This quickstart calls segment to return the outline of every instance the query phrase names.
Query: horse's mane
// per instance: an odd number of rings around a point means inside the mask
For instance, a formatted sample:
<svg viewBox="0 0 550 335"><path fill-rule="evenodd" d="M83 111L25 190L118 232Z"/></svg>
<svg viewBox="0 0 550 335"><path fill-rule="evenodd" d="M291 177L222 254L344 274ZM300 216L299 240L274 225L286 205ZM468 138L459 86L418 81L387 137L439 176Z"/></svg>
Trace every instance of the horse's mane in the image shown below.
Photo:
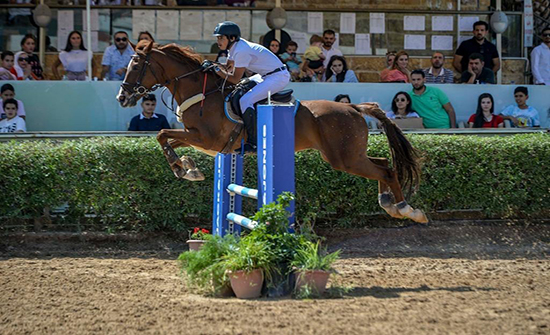
<svg viewBox="0 0 550 335"><path fill-rule="evenodd" d="M178 45L174 43L164 45L160 45L154 42L153 48L163 52L170 57L175 59L182 64L194 66L198 66L203 62L203 57L192 49L191 47L183 46ZM146 48L149 42L147 41L141 41L137 44L136 49L142 51Z"/></svg>

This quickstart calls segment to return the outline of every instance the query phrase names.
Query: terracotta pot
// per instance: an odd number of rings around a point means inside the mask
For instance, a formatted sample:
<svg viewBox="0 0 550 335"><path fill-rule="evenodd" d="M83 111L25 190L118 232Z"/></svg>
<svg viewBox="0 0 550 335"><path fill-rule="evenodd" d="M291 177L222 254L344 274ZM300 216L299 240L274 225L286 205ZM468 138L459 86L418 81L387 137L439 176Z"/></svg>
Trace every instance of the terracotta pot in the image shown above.
<svg viewBox="0 0 550 335"><path fill-rule="evenodd" d="M186 242L189 246L189 250L192 251L197 251L207 242L204 240L189 240Z"/></svg>
<svg viewBox="0 0 550 335"><path fill-rule="evenodd" d="M260 297L264 278L263 273L263 269L256 269L248 273L244 271L233 271L228 273L231 283L231 287L237 298L246 299L251 299Z"/></svg>
<svg viewBox="0 0 550 335"><path fill-rule="evenodd" d="M306 270L304 271L297 271L296 282L296 290L298 291L303 287L307 285L310 289L314 290L316 293L321 294L325 291L326 287L330 274L331 273L327 271L317 270Z"/></svg>

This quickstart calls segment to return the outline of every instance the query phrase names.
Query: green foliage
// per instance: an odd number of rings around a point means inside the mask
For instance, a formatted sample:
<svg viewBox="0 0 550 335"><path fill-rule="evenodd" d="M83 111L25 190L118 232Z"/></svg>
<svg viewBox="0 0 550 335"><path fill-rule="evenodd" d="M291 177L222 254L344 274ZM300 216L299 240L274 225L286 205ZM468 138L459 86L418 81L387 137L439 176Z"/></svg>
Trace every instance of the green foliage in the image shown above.
<svg viewBox="0 0 550 335"><path fill-rule="evenodd" d="M0 217L4 218L0 226L11 220L41 216L45 207L55 208L66 202L70 205L65 220L72 223L85 221L91 214L103 230L172 231L184 232L200 223L209 224L212 214L213 176L213 158L189 148L177 149L178 153L192 157L206 177L206 181L196 182L176 179L168 166L160 148L154 138L97 138L65 141L51 141L45 140L0 142L0 193ZM423 153L424 161L420 191L410 199L410 203L429 212L441 210L480 209L490 218L528 218L547 217L548 211L545 206L550 200L550 181L545 167L550 166L550 136L543 134L527 134L512 136L467 136L407 135L413 145ZM329 216L338 218L337 226L368 225L367 215L381 212L377 202L377 182L332 169L315 150L296 154L296 217L317 219ZM369 136L368 155L376 157L389 157L386 138L382 135ZM256 157L246 157L245 162L245 185L256 186ZM255 203L246 200L243 204L245 215L255 213Z"/></svg>
<svg viewBox="0 0 550 335"><path fill-rule="evenodd" d="M324 249L320 249L319 242L304 241L297 248L294 259L291 263L292 266L297 268L300 271L314 270L333 271L332 264L338 259L341 252L340 250L329 254Z"/></svg>

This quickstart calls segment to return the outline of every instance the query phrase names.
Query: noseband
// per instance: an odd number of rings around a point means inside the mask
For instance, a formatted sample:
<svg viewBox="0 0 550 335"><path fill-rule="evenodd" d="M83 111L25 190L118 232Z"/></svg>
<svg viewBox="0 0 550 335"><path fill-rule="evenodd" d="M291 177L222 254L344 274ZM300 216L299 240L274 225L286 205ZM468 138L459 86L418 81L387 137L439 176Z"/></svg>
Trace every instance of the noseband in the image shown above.
<svg viewBox="0 0 550 335"><path fill-rule="evenodd" d="M132 59L145 57L144 64L141 69L137 80L133 85L125 81L121 85L122 89L132 95L136 95L141 96L151 93L163 85L159 83L159 81L152 67L149 68L154 77L157 82L158 83L149 88L144 87L141 82L145 76L148 66L151 65L150 58L150 54L143 55L139 54L132 55Z"/></svg>

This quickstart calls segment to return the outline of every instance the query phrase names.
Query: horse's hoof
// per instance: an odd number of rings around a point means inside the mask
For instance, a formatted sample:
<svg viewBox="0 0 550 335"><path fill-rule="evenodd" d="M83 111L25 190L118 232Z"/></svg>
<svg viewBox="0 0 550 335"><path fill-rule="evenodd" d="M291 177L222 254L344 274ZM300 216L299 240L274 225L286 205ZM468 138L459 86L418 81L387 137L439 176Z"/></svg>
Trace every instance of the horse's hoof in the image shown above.
<svg viewBox="0 0 550 335"><path fill-rule="evenodd" d="M202 181L206 178L205 177L201 171L197 169L194 169L192 170L187 171L187 173L184 178L191 181Z"/></svg>
<svg viewBox="0 0 550 335"><path fill-rule="evenodd" d="M394 204L389 205L391 206L385 206L387 207L382 206L382 207L391 217L399 219L403 219L404 217L404 216L400 214L397 208Z"/></svg>
<svg viewBox="0 0 550 335"><path fill-rule="evenodd" d="M181 167L182 166L176 164L171 167L173 172L176 177L176 178L181 179L186 177L187 173L187 171Z"/></svg>
<svg viewBox="0 0 550 335"><path fill-rule="evenodd" d="M395 207L397 207L399 212L402 216L410 219L418 223L426 224L430 221L428 219L422 210L418 209L414 209L409 205L405 203L407 202L402 202Z"/></svg>

